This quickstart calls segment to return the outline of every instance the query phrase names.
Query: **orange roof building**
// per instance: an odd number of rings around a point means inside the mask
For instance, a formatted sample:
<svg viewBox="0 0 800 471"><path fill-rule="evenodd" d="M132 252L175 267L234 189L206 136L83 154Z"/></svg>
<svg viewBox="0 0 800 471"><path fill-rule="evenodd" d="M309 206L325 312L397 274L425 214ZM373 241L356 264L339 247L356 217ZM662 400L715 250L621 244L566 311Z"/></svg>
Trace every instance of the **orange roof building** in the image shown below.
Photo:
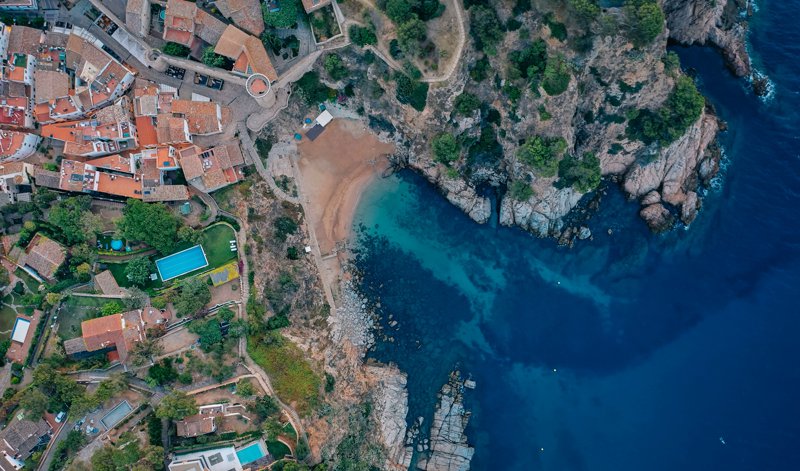
<svg viewBox="0 0 800 471"><path fill-rule="evenodd" d="M116 352L120 362L124 363L127 359L130 352L138 342L145 340L145 328L140 309L123 313L87 320L81 323L82 336L64 342L65 352L73 358L84 358L92 354Z"/></svg>
<svg viewBox="0 0 800 471"><path fill-rule="evenodd" d="M204 192L212 192L239 181L244 177L240 167L245 164L239 140L233 140L205 151L196 146L190 146L179 151L181 165L187 182Z"/></svg>
<svg viewBox="0 0 800 471"><path fill-rule="evenodd" d="M248 76L254 73L261 73L271 81L277 80L278 75L260 39L247 33L232 25L228 25L215 47L214 52L234 60L233 71Z"/></svg>
<svg viewBox="0 0 800 471"><path fill-rule="evenodd" d="M225 28L225 23L197 7L195 3L183 0L167 0L165 15L163 37L165 41L178 43L195 50L203 42L210 44L217 44Z"/></svg>
<svg viewBox="0 0 800 471"><path fill-rule="evenodd" d="M246 31L256 36L260 36L264 31L265 27L263 17L260 0L216 0L215 5L219 10L221 14Z"/></svg>
<svg viewBox="0 0 800 471"><path fill-rule="evenodd" d="M207 135L216 134L222 132L225 125L229 124L231 117L231 110L227 107L222 107L217 103L209 101L201 101L183 100L179 99L173 101L171 107L171 113L173 117L177 117L184 118L187 123L189 133L193 135Z"/></svg>
<svg viewBox="0 0 800 471"><path fill-rule="evenodd" d="M98 110L93 117L77 121L70 121L54 123L45 125L41 128L41 136L65 142L64 153L68 155L91 157L111 154L137 147L136 132L130 113L130 100L126 97L122 97L112 105Z"/></svg>
<svg viewBox="0 0 800 471"><path fill-rule="evenodd" d="M35 153L42 138L35 134L18 131L0 130L0 162L16 161L27 158Z"/></svg>
<svg viewBox="0 0 800 471"><path fill-rule="evenodd" d="M43 235L37 233L29 243L25 250L25 253L17 260L17 264L27 272L32 275L43 280L52 281L58 269L64 262L66 258L66 250L62 245Z"/></svg>

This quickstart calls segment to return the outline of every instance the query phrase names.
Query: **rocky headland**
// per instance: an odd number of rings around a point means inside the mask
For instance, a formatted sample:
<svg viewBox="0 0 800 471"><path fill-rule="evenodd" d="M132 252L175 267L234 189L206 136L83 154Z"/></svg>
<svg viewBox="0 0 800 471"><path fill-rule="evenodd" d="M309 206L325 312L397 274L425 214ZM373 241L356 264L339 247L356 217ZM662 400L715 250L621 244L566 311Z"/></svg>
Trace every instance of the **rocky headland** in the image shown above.
<svg viewBox="0 0 800 471"><path fill-rule="evenodd" d="M397 146L395 164L415 169L438 187L446 198L480 224L488 221L493 211L487 192L492 191L500 195L497 211L501 225L519 226L541 237L555 237L568 243L579 234L587 235L585 227L571 226L569 215L590 191L566 183L557 175L544 175L520 160L517 153L525 140L535 136L564 139L567 155L581 156L590 153L598 158L601 176L617 182L628 197L641 205L641 216L653 231L670 230L676 221L689 225L702 207L698 189L717 173L721 152L714 143L722 124L708 105L679 135L662 144L641 141L627 130L634 113L663 107L684 75L667 54L668 43L713 45L723 53L734 75L752 76L746 45L747 18L750 6L747 1L666 0L659 2L666 17L666 27L651 43L635 45L626 35L606 32L596 23L589 27L592 42L578 45L551 37L546 16L564 24L570 36L584 34L564 8L550 8L514 16L507 2L493 2L501 22L515 17L523 27L506 33L495 55L485 55L471 44L465 49L461 67L449 81L430 87L427 106L421 113L405 105L387 113L388 102L364 100L366 113L382 117L383 128L392 127ZM511 99L505 85L510 54L540 37L546 41L548 54L561 56L571 65L571 80L563 93L550 95L540 87L523 89L518 99ZM484 158L468 148L457 162L447 165L436 159L430 144L441 132L450 132L461 142L481 141L490 126L500 150L498 158ZM476 97L486 106L465 114L457 111L459 96L465 93ZM374 65L368 69L368 77L381 83L387 91L393 91L394 84L386 79L386 71ZM473 79L475 63L489 61L489 78L478 82ZM624 8L607 8L601 14L621 25L625 24ZM532 191L519 198L507 191L516 182L526 182Z"/></svg>

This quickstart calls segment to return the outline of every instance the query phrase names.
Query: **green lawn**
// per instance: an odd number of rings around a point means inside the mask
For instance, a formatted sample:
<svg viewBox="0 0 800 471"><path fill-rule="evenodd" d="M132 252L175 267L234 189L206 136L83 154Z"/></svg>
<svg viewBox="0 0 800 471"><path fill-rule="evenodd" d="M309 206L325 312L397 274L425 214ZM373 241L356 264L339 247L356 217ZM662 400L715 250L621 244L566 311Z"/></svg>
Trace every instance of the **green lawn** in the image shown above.
<svg viewBox="0 0 800 471"><path fill-rule="evenodd" d="M217 268L232 260L237 258L237 252L230 251L230 240L236 240L235 232L228 226L224 224L215 224L203 231L200 243L202 246L209 263L208 270Z"/></svg>
<svg viewBox="0 0 800 471"><path fill-rule="evenodd" d="M277 441L267 441L266 444L269 452L275 460L280 460L285 456L291 453L291 451L286 445L281 442Z"/></svg>
<svg viewBox="0 0 800 471"><path fill-rule="evenodd" d="M10 338L10 331L13 327L14 322L17 314L13 309L5 304L10 296L8 296L2 299L4 304L0 305L0 333L0 339Z"/></svg>
<svg viewBox="0 0 800 471"><path fill-rule="evenodd" d="M26 286L29 291L34 293L38 292L38 288L41 284L29 274L23 270L18 268L14 271L14 275L22 280Z"/></svg>
<svg viewBox="0 0 800 471"><path fill-rule="evenodd" d="M107 268L112 274L119 285L126 288L134 285L127 278L125 271L128 262L123 262L115 263L107 262ZM149 281L143 288L144 290L153 289L157 289L163 286L163 282L159 278L154 281ZM152 261L155 258L150 257Z"/></svg>
<svg viewBox="0 0 800 471"><path fill-rule="evenodd" d="M100 308L105 304L115 300L101 298L97 298L73 296L69 296L63 303L62 308L59 314L59 322L58 335L64 339L69 339L79 336L81 332L80 325L82 321L96 317L100 314Z"/></svg>

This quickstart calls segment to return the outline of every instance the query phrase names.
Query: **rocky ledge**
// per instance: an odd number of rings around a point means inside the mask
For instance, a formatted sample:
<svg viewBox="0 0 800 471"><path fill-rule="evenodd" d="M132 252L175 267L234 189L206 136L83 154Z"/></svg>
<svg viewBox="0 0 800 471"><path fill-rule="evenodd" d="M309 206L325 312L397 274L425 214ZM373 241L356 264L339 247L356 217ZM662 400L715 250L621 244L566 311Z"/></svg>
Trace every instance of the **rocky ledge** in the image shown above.
<svg viewBox="0 0 800 471"><path fill-rule="evenodd" d="M417 469L427 471L467 471L470 467L470 462L474 453L474 448L469 446L465 432L471 413L464 408L463 401L463 381L458 372L454 372L439 394L439 403L436 409L430 431L430 438L427 444L422 446L423 451L416 464Z"/></svg>

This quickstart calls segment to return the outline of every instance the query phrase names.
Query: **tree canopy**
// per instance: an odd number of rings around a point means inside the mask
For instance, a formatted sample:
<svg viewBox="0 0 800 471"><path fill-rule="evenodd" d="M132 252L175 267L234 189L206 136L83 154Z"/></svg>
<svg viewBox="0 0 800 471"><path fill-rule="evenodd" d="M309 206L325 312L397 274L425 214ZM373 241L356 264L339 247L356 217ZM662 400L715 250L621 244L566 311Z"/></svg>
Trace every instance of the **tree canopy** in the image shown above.
<svg viewBox="0 0 800 471"><path fill-rule="evenodd" d="M326 56L324 62L324 67L329 76L334 80L337 81L344 79L349 75L349 70L341 58L338 54L333 53Z"/></svg>
<svg viewBox="0 0 800 471"><path fill-rule="evenodd" d="M210 67L225 68L228 63L228 59L224 56L220 55L216 53L213 46L207 46L203 51L201 58L202 62Z"/></svg>
<svg viewBox="0 0 800 471"><path fill-rule="evenodd" d="M599 184L601 180L601 171L599 159L592 153L586 152L581 159L571 155L566 156L559 164L559 168L558 172L561 185L567 186L571 186L580 193L586 193L596 188Z"/></svg>
<svg viewBox="0 0 800 471"><path fill-rule="evenodd" d="M476 44L477 50L482 50L488 54L493 55L497 52L496 48L498 43L503 39L504 33L500 26L501 22L498 17L494 9L490 6L481 5L477 5L470 8L470 31Z"/></svg>
<svg viewBox="0 0 800 471"><path fill-rule="evenodd" d="M211 299L211 294L208 286L201 278L190 278L183 283L181 287L180 292L173 303L176 310L179 316L190 316L195 314L203 308Z"/></svg>
<svg viewBox="0 0 800 471"><path fill-rule="evenodd" d="M191 51L189 48L180 44L172 42L167 42L162 48L162 50L165 54L177 57L187 57Z"/></svg>
<svg viewBox="0 0 800 471"><path fill-rule="evenodd" d="M549 137L535 136L528 139L517 151L517 155L520 161L530 166L540 175L544 177L551 177L555 176L558 170L558 162L561 156L566 149L567 145L566 141L560 137Z"/></svg>
<svg viewBox="0 0 800 471"><path fill-rule="evenodd" d="M569 85L571 77L570 68L563 56L557 55L548 57L542 80L542 87L549 96L556 96L566 91Z"/></svg>
<svg viewBox="0 0 800 471"><path fill-rule="evenodd" d="M269 2L262 3L262 12L264 23L268 26L276 28L288 28L297 22L299 11L299 0L280 0L280 9L277 11L270 11L270 7Z"/></svg>
<svg viewBox="0 0 800 471"><path fill-rule="evenodd" d="M181 420L188 416L196 414L198 410L194 397L188 395L181 391L174 391L164 397L156 410L156 416L163 419L177 420Z"/></svg>
<svg viewBox="0 0 800 471"><path fill-rule="evenodd" d="M87 240L90 236L94 236L94 232L99 230L94 217L88 210L91 204L91 197L87 195L67 198L55 204L50 210L48 216L48 221L59 230L65 242L70 245L76 244Z"/></svg>
<svg viewBox="0 0 800 471"><path fill-rule="evenodd" d="M631 138L640 140L646 144L657 143L661 146L667 146L685 133L688 128L699 118L705 105L705 100L696 87L693 80L686 76L681 76L664 104L658 110L643 110L632 113L625 133Z"/></svg>
<svg viewBox="0 0 800 471"><path fill-rule="evenodd" d="M431 145L435 160L448 165L459 159L461 152L460 146L455 137L449 133L444 133L435 137L432 141Z"/></svg>
<svg viewBox="0 0 800 471"><path fill-rule="evenodd" d="M135 285L139 286L143 286L150 280L150 275L153 271L154 265L152 261L147 256L142 256L130 260L125 269L125 274L128 280Z"/></svg>
<svg viewBox="0 0 800 471"><path fill-rule="evenodd" d="M652 42L664 30L665 16L661 8L655 0L627 0L625 4L625 13L628 26L628 35L631 41L638 47L644 46Z"/></svg>
<svg viewBox="0 0 800 471"><path fill-rule="evenodd" d="M129 199L123 211L123 217L118 223L118 227L126 239L143 242L165 255L175 248L178 240L177 235L179 221L166 206L160 203L147 203L134 199Z"/></svg>

